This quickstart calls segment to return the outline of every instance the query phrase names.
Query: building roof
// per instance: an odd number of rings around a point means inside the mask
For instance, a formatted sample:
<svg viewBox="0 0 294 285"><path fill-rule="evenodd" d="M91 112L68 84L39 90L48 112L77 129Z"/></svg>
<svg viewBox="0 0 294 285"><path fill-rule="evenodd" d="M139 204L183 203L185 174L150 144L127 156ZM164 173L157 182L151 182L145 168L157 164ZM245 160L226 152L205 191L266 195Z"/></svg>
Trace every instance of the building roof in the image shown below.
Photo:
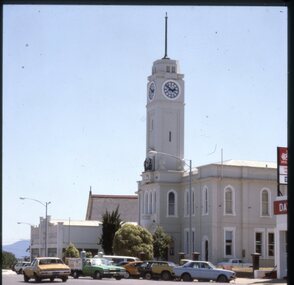
<svg viewBox="0 0 294 285"><path fill-rule="evenodd" d="M201 165L195 168L198 168L211 165L223 165L230 166L247 167L252 167L265 168L269 168L276 169L277 167L277 163L273 162L263 161L259 161L241 160L225 160L227 161L211 163L203 165Z"/></svg>
<svg viewBox="0 0 294 285"><path fill-rule="evenodd" d="M232 166L241 166L252 167L269 168L277 168L277 163L272 162L258 161L240 160L226 160L226 161L215 163L216 164L220 164Z"/></svg>
<svg viewBox="0 0 294 285"><path fill-rule="evenodd" d="M101 224L102 224L102 222L95 220L78 220L60 219L50 219L50 224L57 225L59 223L61 223L66 226L97 226Z"/></svg>
<svg viewBox="0 0 294 285"><path fill-rule="evenodd" d="M115 211L118 206L120 217L123 221L132 222L138 222L138 195L112 195L96 194L92 194L92 191L90 189L86 216L86 220L101 220L106 211L110 212Z"/></svg>
<svg viewBox="0 0 294 285"><path fill-rule="evenodd" d="M92 198L109 199L138 199L138 196L136 195L111 195L95 194L91 194Z"/></svg>

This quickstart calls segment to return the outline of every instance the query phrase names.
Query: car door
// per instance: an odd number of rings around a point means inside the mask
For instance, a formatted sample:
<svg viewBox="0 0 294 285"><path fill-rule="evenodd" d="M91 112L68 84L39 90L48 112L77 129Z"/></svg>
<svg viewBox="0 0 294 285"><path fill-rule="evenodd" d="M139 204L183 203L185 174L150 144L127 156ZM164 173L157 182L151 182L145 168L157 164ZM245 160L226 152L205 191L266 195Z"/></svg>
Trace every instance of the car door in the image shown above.
<svg viewBox="0 0 294 285"><path fill-rule="evenodd" d="M206 263L204 262L199 262L198 265L199 266L198 273L199 279L202 280L208 279L209 280L215 280L216 276L214 275L216 275L212 268Z"/></svg>
<svg viewBox="0 0 294 285"><path fill-rule="evenodd" d="M37 259L34 259L32 263L28 267L25 272L26 272L26 274L29 278L34 277L34 267L35 269L38 263Z"/></svg>
<svg viewBox="0 0 294 285"><path fill-rule="evenodd" d="M87 276L91 276L93 272L92 273L92 268L91 261L92 260L88 259L84 262L86 263L83 265L83 274Z"/></svg>
<svg viewBox="0 0 294 285"><path fill-rule="evenodd" d="M198 262L192 262L190 263L189 263L183 266L184 270L184 272L185 272L189 273L192 278L194 279L198 279L199 277L199 267Z"/></svg>

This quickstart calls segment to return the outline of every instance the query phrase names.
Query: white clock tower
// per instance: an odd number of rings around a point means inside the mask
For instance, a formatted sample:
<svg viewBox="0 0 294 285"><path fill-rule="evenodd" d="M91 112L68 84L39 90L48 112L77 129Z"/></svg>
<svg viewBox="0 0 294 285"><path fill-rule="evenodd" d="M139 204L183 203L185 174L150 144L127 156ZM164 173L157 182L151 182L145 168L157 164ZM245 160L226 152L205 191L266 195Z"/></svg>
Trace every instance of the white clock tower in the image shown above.
<svg viewBox="0 0 294 285"><path fill-rule="evenodd" d="M165 34L165 54L163 58L154 62L152 69L152 74L148 77L147 90L147 115L146 138L146 153L145 170L182 170L182 164L181 160L184 156L184 87L183 74L180 74L179 66L178 62L167 57L167 17L166 15ZM159 153L156 156L151 158L153 160L148 159L150 151L155 151ZM160 154L165 153L171 156ZM175 159L175 157L180 159Z"/></svg>
<svg viewBox="0 0 294 285"><path fill-rule="evenodd" d="M174 248L179 248L181 240L181 227L178 204L177 200L181 193L184 166L183 162L184 154L184 81L179 69L179 63L175 60L170 59L167 55L167 15L165 18L165 54L163 58L155 61L152 67L152 74L148 76L147 89L147 101L146 110L147 114L146 135L146 157L142 174L142 180L138 182L139 212L139 224L153 232L159 224L163 226L165 231L172 236L175 243Z"/></svg>

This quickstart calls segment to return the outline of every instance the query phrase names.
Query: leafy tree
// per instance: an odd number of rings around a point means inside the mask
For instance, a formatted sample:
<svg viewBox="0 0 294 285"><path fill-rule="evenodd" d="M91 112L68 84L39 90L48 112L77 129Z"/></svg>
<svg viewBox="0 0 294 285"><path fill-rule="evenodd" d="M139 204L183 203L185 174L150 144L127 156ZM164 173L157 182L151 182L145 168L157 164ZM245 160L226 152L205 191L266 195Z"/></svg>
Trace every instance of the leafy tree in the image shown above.
<svg viewBox="0 0 294 285"><path fill-rule="evenodd" d="M2 252L2 269L11 269L13 265L17 262L17 260L14 254L9 252L3 251Z"/></svg>
<svg viewBox="0 0 294 285"><path fill-rule="evenodd" d="M99 243L102 247L103 248L104 254L112 255L113 253L113 241L116 231L120 229L122 224L122 221L120 217L119 210L119 206L117 206L116 210L111 212L111 213L106 210L105 214L102 217L102 234Z"/></svg>
<svg viewBox="0 0 294 285"><path fill-rule="evenodd" d="M153 235L153 249L154 257L161 260L167 260L168 258L168 248L171 241L171 237L167 234L164 231L162 227L158 226L156 230Z"/></svg>
<svg viewBox="0 0 294 285"><path fill-rule="evenodd" d="M150 232L144 228L140 226L131 224L124 224L116 233L114 237L113 246L114 253L119 255L134 256L140 257L140 255L143 251L145 259L153 259L153 240L152 236Z"/></svg>
<svg viewBox="0 0 294 285"><path fill-rule="evenodd" d="M76 248L74 244L70 243L68 247L65 249L64 256L67 257L79 257L79 252L77 248Z"/></svg>

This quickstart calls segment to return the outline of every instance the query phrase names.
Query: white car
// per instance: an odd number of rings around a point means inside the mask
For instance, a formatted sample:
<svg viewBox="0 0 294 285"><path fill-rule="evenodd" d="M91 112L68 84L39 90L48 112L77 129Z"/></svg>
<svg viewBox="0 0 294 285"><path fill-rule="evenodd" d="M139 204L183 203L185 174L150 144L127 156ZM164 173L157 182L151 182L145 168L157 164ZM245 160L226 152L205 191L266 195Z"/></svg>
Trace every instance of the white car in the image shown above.
<svg viewBox="0 0 294 285"><path fill-rule="evenodd" d="M175 279L180 279L184 281L193 281L195 278L199 281L209 281L211 280L219 282L229 282L237 277L235 271L220 269L215 267L212 263L205 261L190 261L181 266L174 267L173 271Z"/></svg>
<svg viewBox="0 0 294 285"><path fill-rule="evenodd" d="M246 263L240 259L230 259L227 261L221 262L217 264L217 266L225 269L232 269L232 267L251 267L253 266L252 263Z"/></svg>
<svg viewBox="0 0 294 285"><path fill-rule="evenodd" d="M14 270L17 274L22 274L23 272L24 267L29 265L31 263L29 262L21 261L23 262L18 262L16 265L15 263Z"/></svg>

